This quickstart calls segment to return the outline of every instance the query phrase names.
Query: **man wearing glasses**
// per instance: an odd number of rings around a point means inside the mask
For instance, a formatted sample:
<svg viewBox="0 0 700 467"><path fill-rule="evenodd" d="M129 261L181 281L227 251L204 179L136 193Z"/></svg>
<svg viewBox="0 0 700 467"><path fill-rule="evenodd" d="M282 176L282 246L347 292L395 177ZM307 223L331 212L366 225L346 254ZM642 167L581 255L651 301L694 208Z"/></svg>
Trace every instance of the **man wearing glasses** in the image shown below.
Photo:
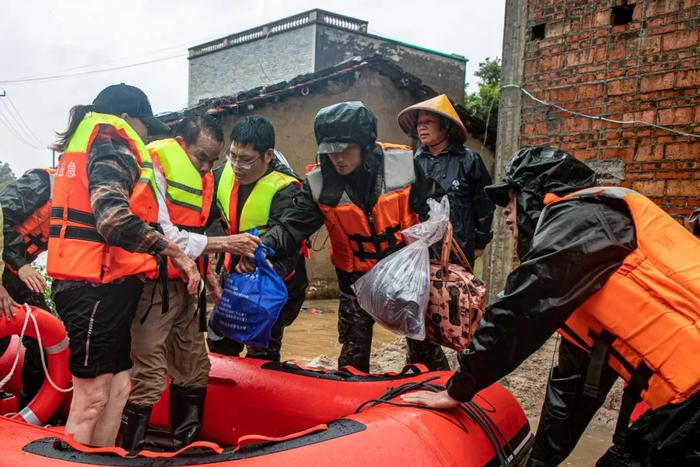
<svg viewBox="0 0 700 467"><path fill-rule="evenodd" d="M292 206L293 199L299 189L300 181L291 169L281 161L279 155L275 153L275 133L272 124L262 116L252 115L241 118L234 126L231 133L231 146L224 166L214 171L215 183L215 207L225 229L228 235L257 230L261 236L268 228L279 224L282 214ZM296 319L303 303L308 282L302 248L295 248L288 254L276 254L271 259L272 268L285 280L289 297L272 329L270 341L267 348L248 347L246 356L279 362L284 329ZM220 335L210 327L207 337L210 351L227 355L239 355L243 349L243 345ZM246 264L228 254L220 264L230 273L235 265L235 272L242 272ZM299 244L300 247L306 243L303 239Z"/></svg>

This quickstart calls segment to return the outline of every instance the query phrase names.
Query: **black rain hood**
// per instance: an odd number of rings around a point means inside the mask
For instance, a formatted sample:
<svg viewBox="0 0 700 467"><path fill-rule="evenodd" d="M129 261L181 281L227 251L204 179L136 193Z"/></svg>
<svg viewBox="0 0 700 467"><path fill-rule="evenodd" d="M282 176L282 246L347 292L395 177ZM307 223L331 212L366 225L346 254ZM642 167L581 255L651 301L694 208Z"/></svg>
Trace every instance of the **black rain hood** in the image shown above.
<svg viewBox="0 0 700 467"><path fill-rule="evenodd" d="M356 101L335 104L321 109L315 117L314 126L314 131L320 154L329 152L324 149L324 144L333 143L355 143L365 148L375 143L377 136L377 121L374 115L362 102Z"/></svg>
<svg viewBox="0 0 700 467"><path fill-rule="evenodd" d="M530 249L536 226L543 207L545 194L550 193L560 196L596 185L596 173L582 162L563 151L547 146L521 148L507 164L505 174L501 183L485 187L486 194L497 204L504 207L508 204L509 198L508 192L512 189L516 192L518 237L517 244L518 257L522 258Z"/></svg>
<svg viewBox="0 0 700 467"><path fill-rule="evenodd" d="M324 180L322 198L338 199L347 188L356 196L356 200L362 207L373 206L378 196L374 187L382 181L377 178L382 167L381 158L381 150L376 146L377 130L377 121L375 116L362 102L354 101L335 104L321 109L315 118L314 129L316 140L319 147L319 161ZM345 176L339 175L333 166L324 148L333 148L335 152L341 152L347 145L355 143L361 147L362 155L362 164L353 172Z"/></svg>

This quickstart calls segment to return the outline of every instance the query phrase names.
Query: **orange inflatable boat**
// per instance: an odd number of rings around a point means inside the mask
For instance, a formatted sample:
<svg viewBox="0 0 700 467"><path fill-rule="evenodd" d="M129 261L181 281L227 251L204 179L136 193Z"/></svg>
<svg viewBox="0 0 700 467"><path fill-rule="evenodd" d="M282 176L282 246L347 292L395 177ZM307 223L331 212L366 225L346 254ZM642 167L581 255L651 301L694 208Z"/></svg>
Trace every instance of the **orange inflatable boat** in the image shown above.
<svg viewBox="0 0 700 467"><path fill-rule="evenodd" d="M348 367L335 371L322 371L305 368L295 363L279 363L210 354L211 368L201 440L176 453L143 452L129 458L120 448L89 448L62 434L61 427L32 425L21 417L0 417L0 465L17 467L85 465L136 466L373 466L455 466L520 465L526 459L533 437L525 414L515 398L501 386L494 385L480 392L472 402L452 411L435 411L405 404L398 396L414 389L440 389L450 376L450 372L428 372L421 366L407 366L401 373L365 374ZM168 428L168 395L167 391L152 413L151 426ZM0 363L0 378L7 374L19 341L15 339ZM43 395L41 406L48 402L58 410L54 400ZM0 325L0 336L7 335L5 320Z"/></svg>

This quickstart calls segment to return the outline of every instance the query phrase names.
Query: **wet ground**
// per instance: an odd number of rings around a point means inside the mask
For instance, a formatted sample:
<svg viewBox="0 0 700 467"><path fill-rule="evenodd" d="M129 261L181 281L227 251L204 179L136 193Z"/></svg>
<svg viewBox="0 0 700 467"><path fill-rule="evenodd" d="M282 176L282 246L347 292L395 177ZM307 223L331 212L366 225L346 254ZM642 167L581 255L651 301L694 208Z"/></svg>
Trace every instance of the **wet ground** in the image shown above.
<svg viewBox="0 0 700 467"><path fill-rule="evenodd" d="M302 363L325 367L335 367L340 349L337 339L337 300L318 300L305 302L305 308L293 325L286 330L282 352L283 360L297 360ZM517 370L502 381L519 399L530 419L533 431L536 427L545 386L546 378L555 351L556 339L551 339L542 349L531 357ZM611 439L617 402L614 396L605 405L584 435L573 453L562 465L567 466L586 467L595 465L595 461L603 454L608 447ZM396 371L402 367L405 352L403 344L395 335L376 324L374 330L372 365L371 371ZM448 354L453 362L455 357Z"/></svg>
<svg viewBox="0 0 700 467"><path fill-rule="evenodd" d="M337 322L338 300L314 300L305 302L305 308L294 323L294 324L286 329L283 343L282 360L298 360L303 363L308 363L317 357L323 355L334 358L340 354L340 345L337 340ZM378 325L374 325L373 350L378 350L384 345L394 340L397 336Z"/></svg>

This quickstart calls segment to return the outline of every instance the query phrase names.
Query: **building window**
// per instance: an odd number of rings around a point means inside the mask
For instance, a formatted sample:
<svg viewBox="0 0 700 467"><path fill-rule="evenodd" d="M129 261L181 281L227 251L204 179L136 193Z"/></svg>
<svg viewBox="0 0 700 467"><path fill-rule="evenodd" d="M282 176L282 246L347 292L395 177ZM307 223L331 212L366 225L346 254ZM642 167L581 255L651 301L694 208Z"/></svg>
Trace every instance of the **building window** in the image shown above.
<svg viewBox="0 0 700 467"><path fill-rule="evenodd" d="M612 8L611 19L613 26L617 26L629 24L632 21L635 5L628 5L626 0L622 5L616 6Z"/></svg>
<svg viewBox="0 0 700 467"><path fill-rule="evenodd" d="M542 22L542 24L535 25L531 27L530 32L530 39L534 41L544 39L545 37L545 28L546 24Z"/></svg>

